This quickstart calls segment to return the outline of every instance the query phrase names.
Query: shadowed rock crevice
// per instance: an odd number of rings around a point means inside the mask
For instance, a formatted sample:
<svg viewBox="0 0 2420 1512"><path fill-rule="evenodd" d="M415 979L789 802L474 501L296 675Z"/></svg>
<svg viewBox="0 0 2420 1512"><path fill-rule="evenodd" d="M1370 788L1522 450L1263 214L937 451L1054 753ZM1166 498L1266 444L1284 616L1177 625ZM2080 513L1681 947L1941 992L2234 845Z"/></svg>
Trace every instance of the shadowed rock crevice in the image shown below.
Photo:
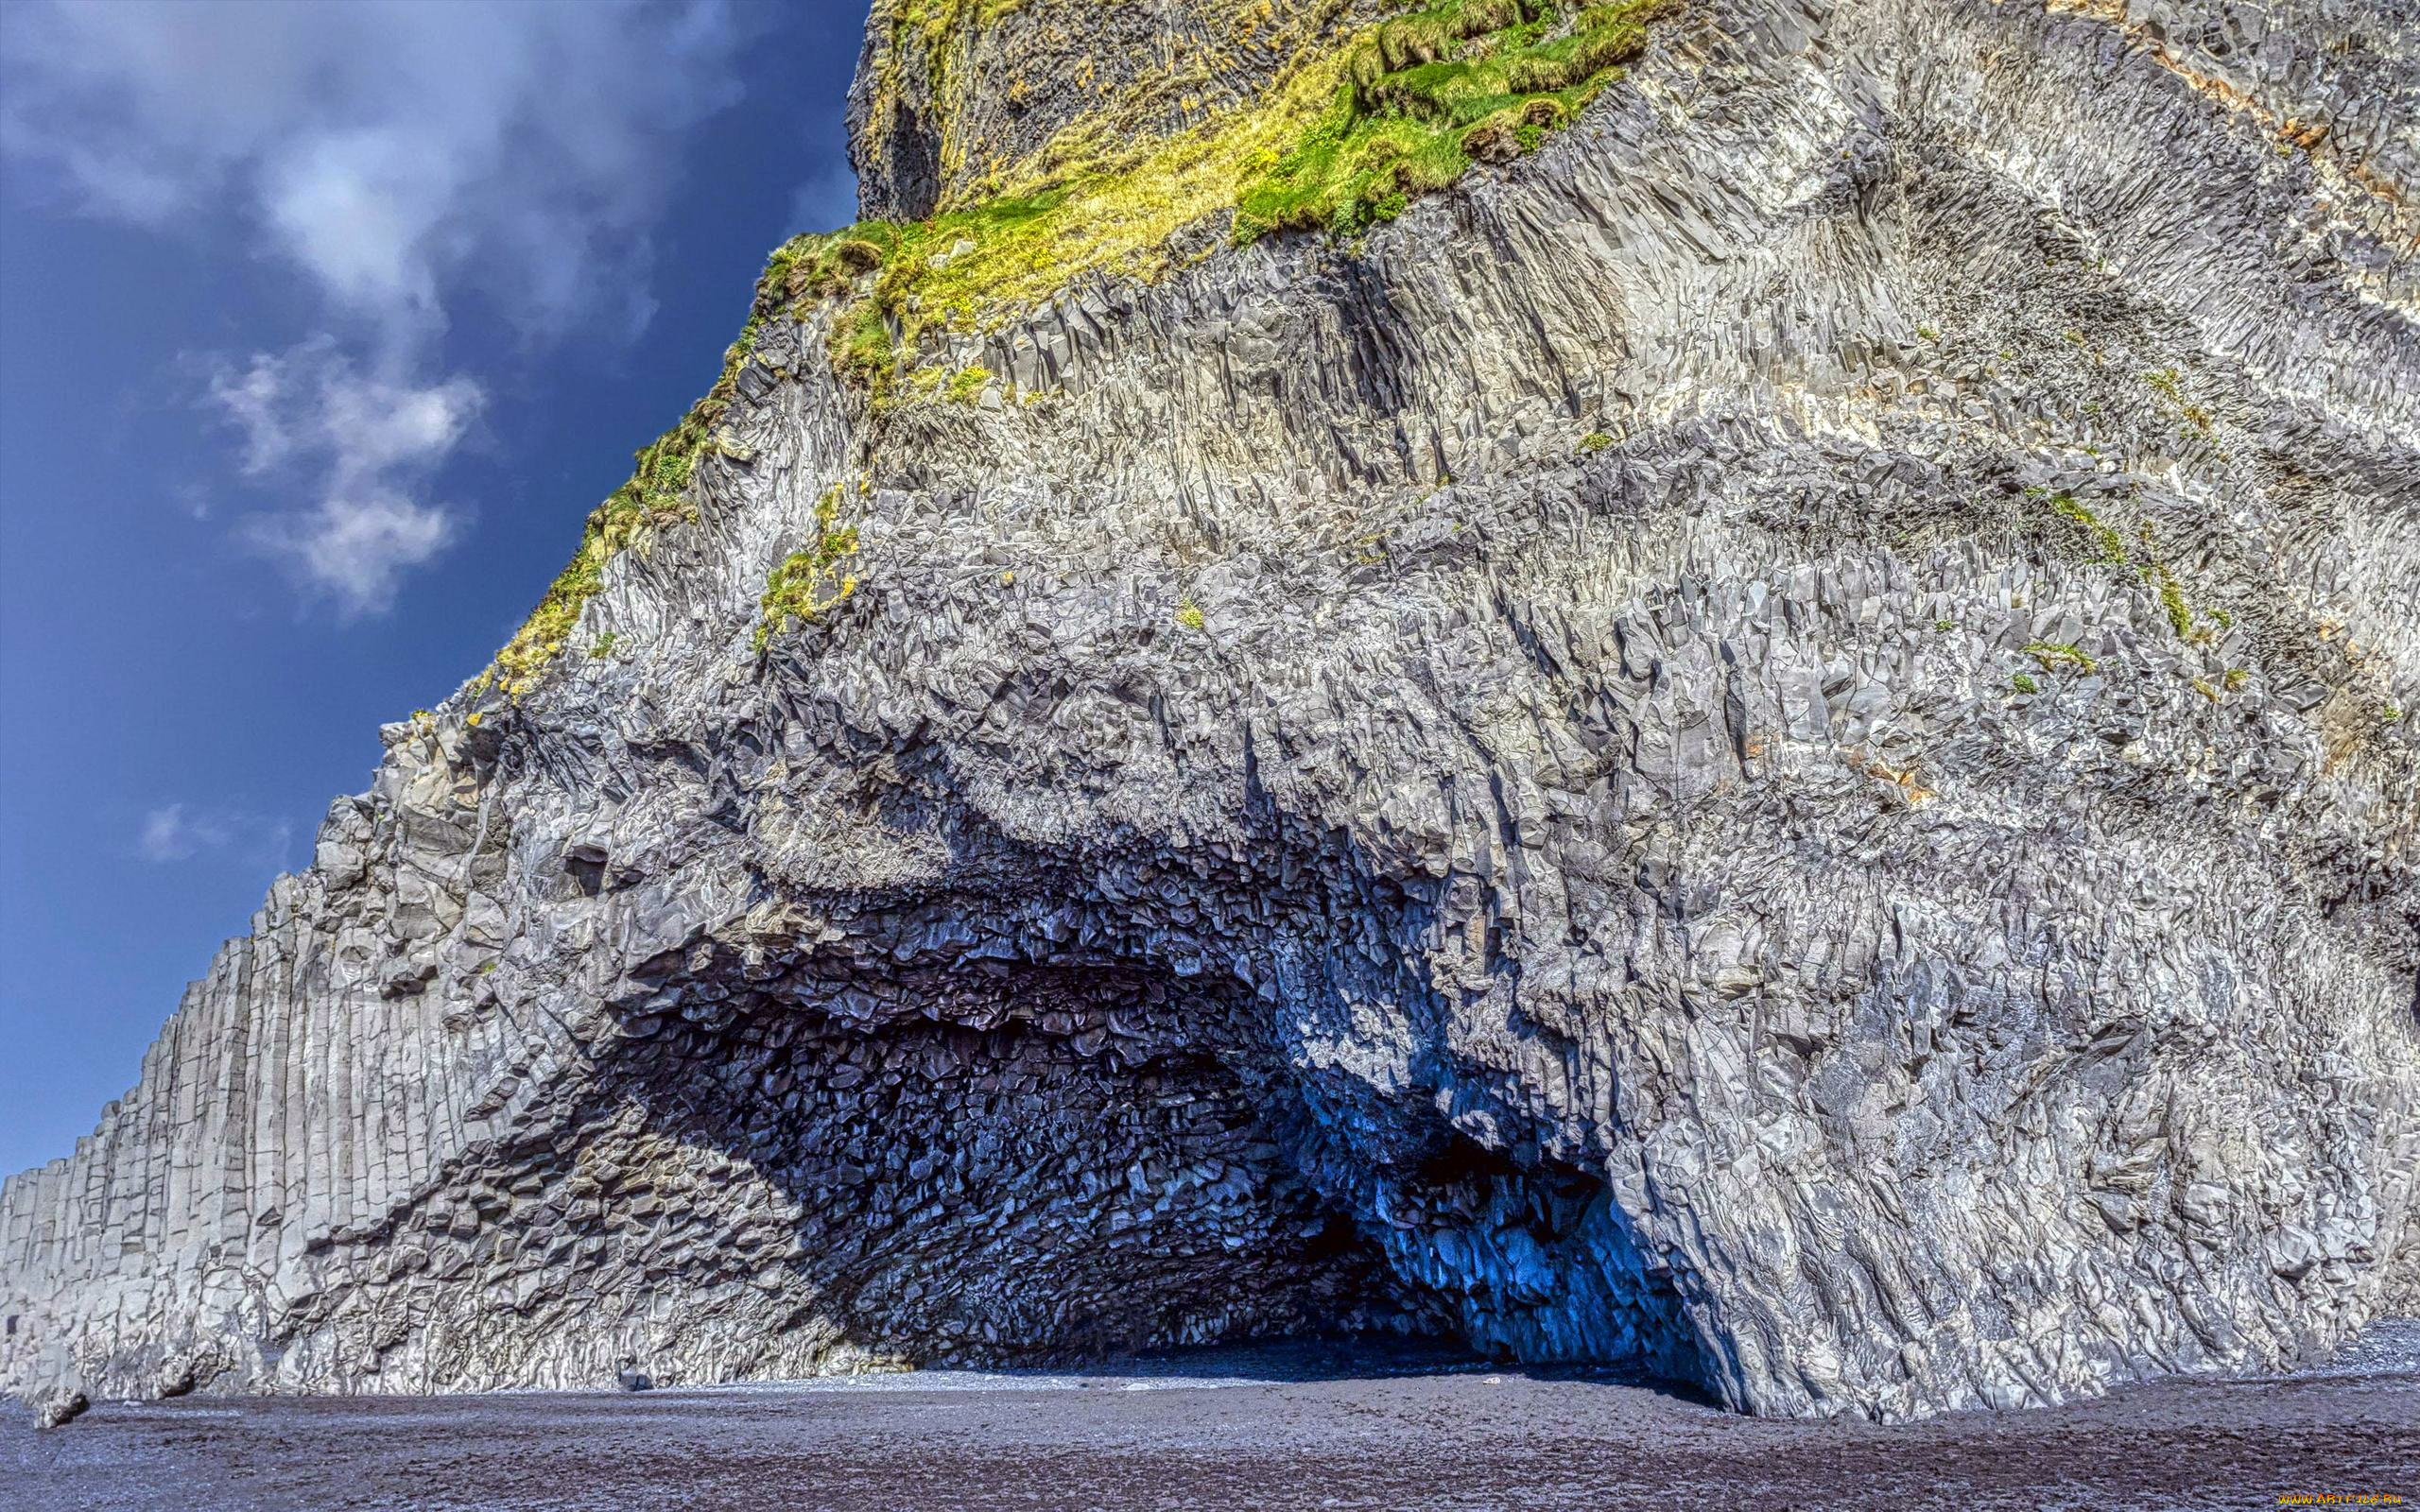
<svg viewBox="0 0 2420 1512"><path fill-rule="evenodd" d="M786 1237L797 1295L873 1351L915 1363L1043 1363L1132 1349L1322 1332L1434 1332L1438 1309L1390 1279L1379 1252L1303 1181L1288 1156L1306 1119L1264 1040L1255 1045L1216 986L1114 965L1051 967L994 959L845 986L820 1002L733 997L683 1007L604 1085L646 1110L648 1128L686 1148L718 1149L784 1197L798 1215ZM835 1019L834 1005L875 1017Z"/></svg>
<svg viewBox="0 0 2420 1512"><path fill-rule="evenodd" d="M1097 897L1073 909L1000 927L975 900L925 902L896 925L903 963L865 952L852 975L831 976L833 952L756 935L737 954L693 951L619 1025L628 1041L600 1078L599 1127L638 1115L648 1137L721 1155L795 1221L755 1230L799 1325L838 1330L851 1347L905 1363L1039 1363L1214 1342L1371 1332L1435 1337L1517 1361L1605 1366L1696 1383L1705 1377L1668 1272L1643 1262L1599 1180L1527 1147L1522 1159L1468 1137L1436 1113L1321 1104L1277 1050L1273 999L1221 972L1169 969L1239 947L1124 919L1124 930L1152 937L1154 962L1049 949L1043 940L1114 937L1127 910ZM1214 919L1256 885L1240 877L1203 897L1162 880L1166 915ZM1259 912L1281 917L1305 905L1272 898L1272 876L1260 882ZM1321 875L1315 856L1276 875Z"/></svg>

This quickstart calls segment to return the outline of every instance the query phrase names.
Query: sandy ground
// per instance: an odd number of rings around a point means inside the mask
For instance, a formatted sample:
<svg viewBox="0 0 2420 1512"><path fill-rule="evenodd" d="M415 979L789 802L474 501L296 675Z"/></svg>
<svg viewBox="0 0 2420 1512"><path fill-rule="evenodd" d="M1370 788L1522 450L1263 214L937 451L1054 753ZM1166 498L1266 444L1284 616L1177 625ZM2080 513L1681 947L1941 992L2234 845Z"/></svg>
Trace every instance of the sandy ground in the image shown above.
<svg viewBox="0 0 2420 1512"><path fill-rule="evenodd" d="M1905 1427L1744 1419L1645 1385L1314 1347L1199 1354L1092 1374L935 1372L843 1382L617 1394L515 1394L472 1398L216 1400L98 1406L68 1429L38 1435L22 1410L0 1414L0 1507L82 1512L333 1512L337 1509L475 1509L510 1512L694 1508L723 1512L1129 1508L1610 1509L2276 1507L2285 1494L2398 1493L2420 1509L2420 1323L2384 1324L2327 1366L2289 1377L2188 1379L2129 1387L2092 1403L2016 1414L1966 1413Z"/></svg>

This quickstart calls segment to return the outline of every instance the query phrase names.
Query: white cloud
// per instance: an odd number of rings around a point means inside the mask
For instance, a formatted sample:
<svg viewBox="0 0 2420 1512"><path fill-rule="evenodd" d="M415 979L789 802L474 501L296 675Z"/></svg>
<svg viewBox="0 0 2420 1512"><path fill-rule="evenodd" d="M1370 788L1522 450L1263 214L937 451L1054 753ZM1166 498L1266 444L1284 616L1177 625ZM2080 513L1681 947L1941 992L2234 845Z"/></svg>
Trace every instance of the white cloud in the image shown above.
<svg viewBox="0 0 2420 1512"><path fill-rule="evenodd" d="M321 336L281 354L255 353L242 369L221 363L209 380L210 396L245 434L244 472L257 476L314 452L332 459L337 482L349 487L384 472L439 461L449 452L484 403L477 384L460 375L425 387L365 374L328 338Z"/></svg>
<svg viewBox="0 0 2420 1512"><path fill-rule="evenodd" d="M201 240L226 227L302 272L335 330L285 354L219 365L210 396L244 434L243 471L263 478L307 461L320 468L310 505L249 529L349 612L384 608L402 571L434 557L458 530L458 513L415 496L479 409L479 386L434 363L452 301L475 288L536 340L574 328L628 333L649 314L648 230L662 208L685 130L738 95L734 65L742 34L724 0L358 0L303 7L278 0L12 0L0 35L0 149L42 172L78 211Z"/></svg>
<svg viewBox="0 0 2420 1512"><path fill-rule="evenodd" d="M459 515L441 506L420 504L401 492L375 492L325 498L306 511L251 515L243 531L248 543L285 562L299 581L332 597L345 618L382 611L391 605L403 573L434 558L457 538Z"/></svg>
<svg viewBox="0 0 2420 1512"><path fill-rule="evenodd" d="M188 860L204 851L233 851L251 861L270 865L284 865L291 843L291 824L235 810L196 809L180 801L151 810L144 818L138 844L139 853L147 861L164 864Z"/></svg>
<svg viewBox="0 0 2420 1512"><path fill-rule="evenodd" d="M146 817L139 845L146 859L162 863L187 859L200 847L224 843L228 832L210 821L188 820L183 803L174 803L151 811Z"/></svg>
<svg viewBox="0 0 2420 1512"><path fill-rule="evenodd" d="M84 211L157 227L228 209L342 307L405 333L442 321L441 294L458 279L476 281L534 326L562 319L645 268L644 229L662 204L682 131L737 97L732 65L741 33L722 0L504 0L456 4L373 0L299 8L281 0L14 1L0 38L0 147L50 167Z"/></svg>
<svg viewBox="0 0 2420 1512"><path fill-rule="evenodd" d="M209 397L244 436L242 470L254 478L306 472L318 482L320 498L309 509L252 516L244 526L247 541L281 560L304 588L329 596L346 617L387 609L405 572L432 558L456 538L462 522L458 510L414 499L419 484L446 458L485 403L480 387L465 376L420 385L365 374L326 337L280 354L255 353L241 369L223 363L209 380Z"/></svg>

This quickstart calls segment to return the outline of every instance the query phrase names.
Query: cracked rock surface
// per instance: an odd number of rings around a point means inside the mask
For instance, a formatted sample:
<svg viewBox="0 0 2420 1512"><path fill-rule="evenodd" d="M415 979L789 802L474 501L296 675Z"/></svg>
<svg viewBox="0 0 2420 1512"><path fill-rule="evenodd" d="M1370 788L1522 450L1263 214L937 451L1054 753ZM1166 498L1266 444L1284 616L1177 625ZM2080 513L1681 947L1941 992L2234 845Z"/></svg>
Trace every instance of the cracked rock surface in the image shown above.
<svg viewBox="0 0 2420 1512"><path fill-rule="evenodd" d="M391 726L373 789L331 808L311 869L278 881L76 1154L0 1188L0 1389L389 1392L609 1384L627 1361L663 1385L1360 1329L1448 1336L1528 1361L1629 1361L1757 1414L1908 1416L2060 1400L2144 1375L2285 1365L2420 1297L2420 26L2390 0L1720 0L1686 9L1577 125L1343 249L1299 236L1221 249L1150 287L1093 279L956 353L1012 382L1018 403L873 407L831 373L821 314L765 329L686 525L614 558L568 653L517 703L467 690L427 721ZM861 542L848 600L753 651L758 594L835 488ZM869 204L915 198L873 165Z"/></svg>

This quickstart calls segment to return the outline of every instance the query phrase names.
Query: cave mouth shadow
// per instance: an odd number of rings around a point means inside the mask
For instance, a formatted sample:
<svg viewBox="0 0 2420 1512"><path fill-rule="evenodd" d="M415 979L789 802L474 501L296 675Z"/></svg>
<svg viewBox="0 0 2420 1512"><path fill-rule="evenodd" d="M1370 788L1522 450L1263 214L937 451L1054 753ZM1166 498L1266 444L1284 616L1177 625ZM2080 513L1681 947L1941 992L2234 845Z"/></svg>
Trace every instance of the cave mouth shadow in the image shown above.
<svg viewBox="0 0 2420 1512"><path fill-rule="evenodd" d="M1407 1272L1383 1237L1314 1185L1296 1160L1317 1128L1248 988L1218 972L1187 977L1123 959L1059 964L990 958L895 973L879 982L789 984L693 975L654 1024L638 1025L600 1086L597 1124L640 1125L660 1163L707 1164L682 1198L714 1244L682 1256L683 1281L759 1287L764 1348L713 1365L724 1380L794 1375L801 1353L783 1334L817 1332L865 1357L941 1369L1111 1380L1344 1381L1497 1372L1668 1388L1620 1363L1518 1364L1498 1340L1475 1348L1464 1303ZM1532 1177L1458 1141L1419 1175L1424 1185L1520 1183ZM1546 1186L1516 1200L1468 1197L1554 1242L1582 1209ZM614 1170L646 1156L611 1155Z"/></svg>

